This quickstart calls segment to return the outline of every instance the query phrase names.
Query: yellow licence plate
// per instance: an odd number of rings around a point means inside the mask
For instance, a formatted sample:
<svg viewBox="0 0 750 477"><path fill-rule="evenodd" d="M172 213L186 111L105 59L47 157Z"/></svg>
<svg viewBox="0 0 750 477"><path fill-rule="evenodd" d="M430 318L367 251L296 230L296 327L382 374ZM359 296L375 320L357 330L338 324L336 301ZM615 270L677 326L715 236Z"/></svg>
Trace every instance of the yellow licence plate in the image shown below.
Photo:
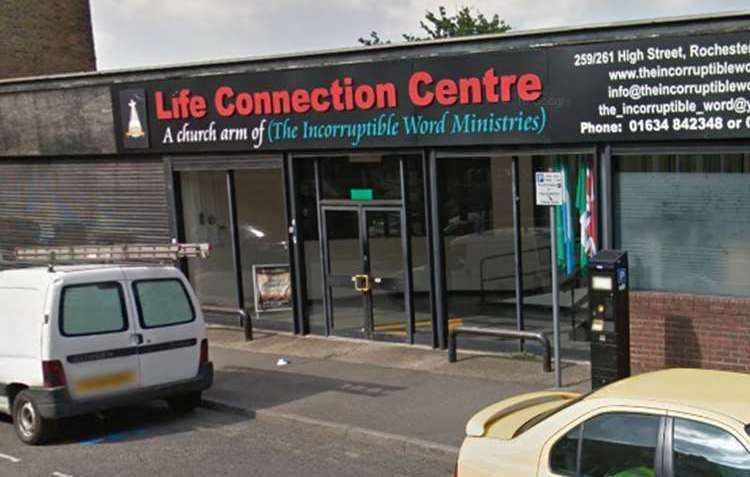
<svg viewBox="0 0 750 477"><path fill-rule="evenodd" d="M96 391L112 390L126 386L135 382L135 371L125 371L122 372L97 376L76 381L75 388L78 393L88 393Z"/></svg>

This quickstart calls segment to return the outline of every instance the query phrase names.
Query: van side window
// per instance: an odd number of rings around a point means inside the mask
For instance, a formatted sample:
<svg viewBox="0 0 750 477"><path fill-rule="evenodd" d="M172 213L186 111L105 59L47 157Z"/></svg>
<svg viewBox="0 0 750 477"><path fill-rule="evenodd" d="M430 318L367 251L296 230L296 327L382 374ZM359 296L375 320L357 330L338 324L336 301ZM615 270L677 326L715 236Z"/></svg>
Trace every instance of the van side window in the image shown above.
<svg viewBox="0 0 750 477"><path fill-rule="evenodd" d="M178 325L192 322L195 318L195 310L181 281L176 279L161 279L159 280L148 280L136 281L133 286L141 325L144 328L151 328Z"/></svg>
<svg viewBox="0 0 750 477"><path fill-rule="evenodd" d="M120 284L116 282L106 282L90 284L65 286L62 291L60 310L60 328L62 335L70 337L111 333L124 331L128 329L123 290Z"/></svg>

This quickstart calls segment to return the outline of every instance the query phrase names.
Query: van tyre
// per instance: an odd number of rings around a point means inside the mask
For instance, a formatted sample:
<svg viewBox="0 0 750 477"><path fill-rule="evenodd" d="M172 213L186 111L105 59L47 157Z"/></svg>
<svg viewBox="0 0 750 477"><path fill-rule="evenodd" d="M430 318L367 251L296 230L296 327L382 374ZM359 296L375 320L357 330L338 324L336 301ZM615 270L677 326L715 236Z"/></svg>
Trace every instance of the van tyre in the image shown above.
<svg viewBox="0 0 750 477"><path fill-rule="evenodd" d="M202 397L200 392L193 393L187 394L177 396L167 399L167 403L171 411L177 414L186 414L196 409L200 405Z"/></svg>
<svg viewBox="0 0 750 477"><path fill-rule="evenodd" d="M21 441L29 445L38 445L49 441L52 437L54 433L55 422L42 417L36 404L28 391L22 391L14 398L12 409L12 414L15 432Z"/></svg>

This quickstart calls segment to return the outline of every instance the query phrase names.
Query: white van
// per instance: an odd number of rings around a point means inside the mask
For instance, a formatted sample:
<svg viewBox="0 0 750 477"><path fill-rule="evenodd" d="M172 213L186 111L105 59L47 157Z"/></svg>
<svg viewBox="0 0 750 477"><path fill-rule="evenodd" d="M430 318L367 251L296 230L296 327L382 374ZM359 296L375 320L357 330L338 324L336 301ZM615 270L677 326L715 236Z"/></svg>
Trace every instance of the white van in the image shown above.
<svg viewBox="0 0 750 477"><path fill-rule="evenodd" d="M0 412L11 414L18 437L27 444L40 444L51 437L56 419L162 398L176 411L189 411L200 403L201 393L213 383L213 365L209 360L205 323L194 292L182 273L172 266L115 265L79 265L19 269L0 272Z"/></svg>

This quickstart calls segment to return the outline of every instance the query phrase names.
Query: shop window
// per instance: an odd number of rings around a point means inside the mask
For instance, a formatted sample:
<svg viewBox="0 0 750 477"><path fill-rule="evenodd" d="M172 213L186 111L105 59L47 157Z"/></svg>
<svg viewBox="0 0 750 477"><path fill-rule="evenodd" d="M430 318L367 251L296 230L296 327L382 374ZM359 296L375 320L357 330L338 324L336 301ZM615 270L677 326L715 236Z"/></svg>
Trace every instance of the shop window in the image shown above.
<svg viewBox="0 0 750 477"><path fill-rule="evenodd" d="M262 325L287 329L292 328L292 314L287 303L291 293L291 274L289 266L288 232L285 206L283 168L274 168L234 171L237 211L237 221L241 258L245 309L256 311L256 317ZM260 303L267 311L259 313L255 308L255 287L256 281L260 291Z"/></svg>
<svg viewBox="0 0 750 477"><path fill-rule="evenodd" d="M516 306L515 283L516 276L513 210L513 156L442 158L438 162L440 215L445 254L445 270L450 324L464 323L510 327L516 327ZM553 326L549 311L552 303L549 208L535 206L534 172L566 169L567 175L570 223L567 254L556 260L564 265L559 266L564 333L569 334L574 330L585 330L587 317L586 308L585 261L581 257L577 183L582 165L591 165L591 156L586 154L519 156L517 160L520 207L519 224L520 228L525 328L550 333ZM566 347L579 359L587 359L586 333L575 333Z"/></svg>
<svg viewBox="0 0 750 477"><path fill-rule="evenodd" d="M617 247L629 252L632 288L639 289L733 296L750 296L750 243L746 240L750 233L750 155L740 154L721 155L669 155L621 156L615 158L615 204L614 222Z"/></svg>
<svg viewBox="0 0 750 477"><path fill-rule="evenodd" d="M306 311L312 333L321 334L325 333L325 319L322 294L321 275L321 267L322 261L320 248L317 200L315 178L315 158L300 158L294 160L294 168L298 210L300 221L296 226L300 228L305 257L306 293L307 298Z"/></svg>
<svg viewBox="0 0 750 477"><path fill-rule="evenodd" d="M232 242L229 216L226 172L180 172L185 242L208 242L211 246L211 253L208 259L188 259L188 272L189 278L202 304L234 308L238 306L232 252Z"/></svg>

